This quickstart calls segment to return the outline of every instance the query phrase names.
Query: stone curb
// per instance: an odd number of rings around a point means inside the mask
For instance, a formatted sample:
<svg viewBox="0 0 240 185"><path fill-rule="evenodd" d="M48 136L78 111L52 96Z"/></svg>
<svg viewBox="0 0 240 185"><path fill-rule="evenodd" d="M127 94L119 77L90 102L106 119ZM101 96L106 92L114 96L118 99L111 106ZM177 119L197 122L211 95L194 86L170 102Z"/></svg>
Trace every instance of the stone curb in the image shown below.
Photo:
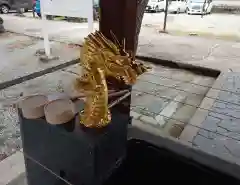
<svg viewBox="0 0 240 185"><path fill-rule="evenodd" d="M21 151L17 151L16 153L8 157L2 161L0 163L0 172L1 176L0 181L0 185L6 185L23 173L25 172L25 166L23 154Z"/></svg>
<svg viewBox="0 0 240 185"><path fill-rule="evenodd" d="M74 59L72 60L71 60L62 64L57 65L40 71L34 72L28 75L23 76L12 80L1 83L0 84L0 90L2 90L9 87L22 83L26 81L31 80L38 77L54 72L58 70L60 70L67 67L78 63L79 61L79 59Z"/></svg>
<svg viewBox="0 0 240 185"><path fill-rule="evenodd" d="M205 76L213 77L215 78L219 76L221 72L218 70L201 66L198 66L181 62L176 62L171 60L165 59L156 58L147 56L138 55L137 54L136 59L142 60L156 64L157 64L168 67L173 68L180 69L184 69L192 72L196 74L199 74Z"/></svg>
<svg viewBox="0 0 240 185"><path fill-rule="evenodd" d="M225 74L227 73L223 72L222 72L216 80L211 88L206 95L208 97L205 97L201 103L200 107L198 108L193 116L190 120L188 124L184 129L179 138L181 140L188 143L193 141L198 132L201 128L202 124L208 115L209 112L207 110L211 109L221 90L220 90L224 82Z"/></svg>

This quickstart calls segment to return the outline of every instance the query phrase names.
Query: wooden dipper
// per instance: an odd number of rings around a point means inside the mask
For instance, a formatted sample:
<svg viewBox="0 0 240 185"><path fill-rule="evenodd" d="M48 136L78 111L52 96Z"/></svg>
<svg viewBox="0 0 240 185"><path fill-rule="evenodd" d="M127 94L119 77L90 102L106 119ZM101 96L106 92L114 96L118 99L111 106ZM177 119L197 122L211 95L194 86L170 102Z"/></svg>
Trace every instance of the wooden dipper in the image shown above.
<svg viewBox="0 0 240 185"><path fill-rule="evenodd" d="M74 104L71 100L67 99L57 99L52 101L51 101L44 106L44 110L45 116L47 122L54 125L63 124L68 122L72 120L75 116L75 108Z"/></svg>
<svg viewBox="0 0 240 185"><path fill-rule="evenodd" d="M20 107L22 110L23 117L24 117L28 119L35 119L39 118L44 117L44 106L48 101L47 96L41 95L33 95L26 97L21 101L20 106Z"/></svg>

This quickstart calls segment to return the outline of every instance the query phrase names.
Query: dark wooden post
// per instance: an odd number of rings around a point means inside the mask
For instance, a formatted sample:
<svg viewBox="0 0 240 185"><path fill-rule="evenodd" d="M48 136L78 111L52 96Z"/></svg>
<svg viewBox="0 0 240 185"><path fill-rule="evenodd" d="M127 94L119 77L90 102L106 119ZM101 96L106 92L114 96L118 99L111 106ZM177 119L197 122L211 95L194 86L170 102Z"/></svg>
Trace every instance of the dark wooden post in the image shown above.
<svg viewBox="0 0 240 185"><path fill-rule="evenodd" d="M104 35L110 39L111 39L110 29L116 36L117 38L121 43L125 38L126 49L130 51L135 51L135 47L136 37L135 38L137 25L136 23L137 17L136 19L137 13L137 0L100 0L100 30Z"/></svg>

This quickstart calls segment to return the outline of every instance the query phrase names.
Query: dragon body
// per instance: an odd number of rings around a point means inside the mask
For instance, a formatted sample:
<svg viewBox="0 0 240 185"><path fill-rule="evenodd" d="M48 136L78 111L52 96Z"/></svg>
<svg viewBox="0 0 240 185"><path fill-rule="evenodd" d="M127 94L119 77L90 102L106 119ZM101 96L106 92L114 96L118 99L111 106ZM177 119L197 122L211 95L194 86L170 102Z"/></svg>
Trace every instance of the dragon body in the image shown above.
<svg viewBox="0 0 240 185"><path fill-rule="evenodd" d="M84 74L79 78L76 79L75 86L77 90L84 93L86 97L84 111L80 112L80 119L81 123L88 127L93 128L97 128L106 126L111 120L111 116L110 112L108 108L108 84L107 80L109 77L127 85L131 85L135 83L138 76L146 71L148 69L142 64L136 63L133 59L116 40L116 43L114 43L103 36L102 32L96 31L95 33L88 35L83 44L81 51L81 61L80 65L82 66Z"/></svg>

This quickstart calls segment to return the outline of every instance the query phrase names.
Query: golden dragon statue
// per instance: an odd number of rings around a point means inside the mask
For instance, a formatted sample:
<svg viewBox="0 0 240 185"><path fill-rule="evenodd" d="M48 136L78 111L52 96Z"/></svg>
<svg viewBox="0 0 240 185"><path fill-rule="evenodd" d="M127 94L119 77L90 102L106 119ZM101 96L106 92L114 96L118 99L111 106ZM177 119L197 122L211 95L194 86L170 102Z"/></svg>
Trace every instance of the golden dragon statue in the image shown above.
<svg viewBox="0 0 240 185"><path fill-rule="evenodd" d="M97 31L95 33L91 33L86 37L81 50L80 63L82 67L83 75L75 80L75 88L79 91L84 93L86 97L85 105L84 109L80 114L80 123L87 127L92 128L100 128L105 126L109 124L111 120L111 116L110 111L108 107L108 91L109 87L107 79L112 78L127 85L133 85L136 81L138 76L147 71L149 68L140 63L137 63L130 54L126 52L124 44L120 45L115 36L112 34L114 42L107 39L101 32Z"/></svg>

